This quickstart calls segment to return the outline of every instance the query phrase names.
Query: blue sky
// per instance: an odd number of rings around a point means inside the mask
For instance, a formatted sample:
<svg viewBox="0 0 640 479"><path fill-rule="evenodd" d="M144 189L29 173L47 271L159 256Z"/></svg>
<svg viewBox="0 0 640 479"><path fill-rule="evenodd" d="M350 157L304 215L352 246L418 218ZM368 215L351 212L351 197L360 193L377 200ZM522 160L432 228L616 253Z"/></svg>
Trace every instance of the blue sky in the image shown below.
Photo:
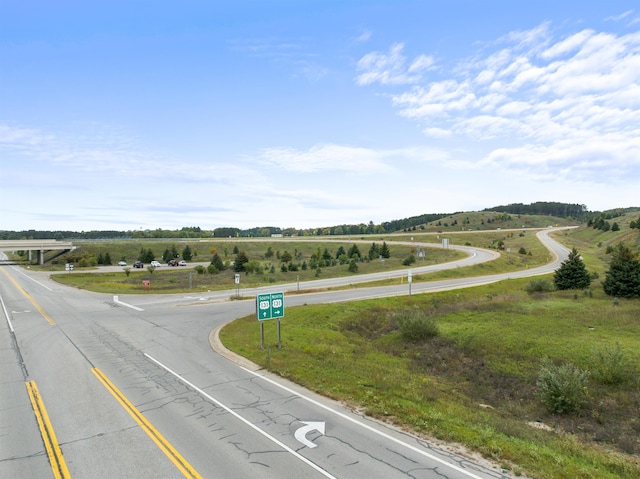
<svg viewBox="0 0 640 479"><path fill-rule="evenodd" d="M386 221L427 213L473 211L502 204L553 201L585 204L591 211L640 205L640 1L343 1L289 0L239 1L0 0L0 230L122 230L273 226L303 228Z"/></svg>

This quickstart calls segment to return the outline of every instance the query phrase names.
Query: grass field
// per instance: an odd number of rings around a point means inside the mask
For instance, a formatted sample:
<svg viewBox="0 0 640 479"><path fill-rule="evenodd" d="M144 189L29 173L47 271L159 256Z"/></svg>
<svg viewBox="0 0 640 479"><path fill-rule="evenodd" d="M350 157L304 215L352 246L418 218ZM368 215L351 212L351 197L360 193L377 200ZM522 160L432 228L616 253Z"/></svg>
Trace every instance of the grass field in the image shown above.
<svg viewBox="0 0 640 479"><path fill-rule="evenodd" d="M262 273L242 274L241 287L258 287L274 284L335 277L354 276L345 263L318 269L304 268L303 263L309 263L312 254L326 249L334 259L339 246L347 250L355 243L365 258L372 244L388 244L391 256L383 261L367 260L359 262L356 275L407 268L403 263L411 254L417 258L415 266L443 263L463 258L464 254L454 250L436 247L423 248L424 258L417 255L415 243L440 244L444 235L418 232L410 234L375 236L368 238L336 238L331 241L312 239L288 242L267 239L216 241L200 241L188 243L177 243L168 241L136 242L117 241L82 244L74 254L76 258L95 258L108 253L114 264L122 258L130 263L144 249L151 249L157 255L174 245L179 250L188 244L195 254L193 261L208 262L214 250L228 265L235 257L234 251L244 251L249 258L260 262ZM192 267L182 268L161 267L153 271L129 268L128 275L124 268L117 271L95 274L95 267L76 267L73 273L53 276L61 283L94 291L114 294L143 293L142 281L150 281L153 292L164 293L233 289L235 272L230 268L215 274L197 274ZM445 271L428 275L415 275L413 281L420 281L477 275L495 274L543 265L550 260L549 253L535 237L535 231L528 230L500 231L489 231L452 233L448 235L451 244L497 249L502 253L499 259L472 267ZM282 271L279 258L286 252L291 254L299 268L295 271ZM55 264L35 267L63 272L68 258L61 258ZM505 245L505 249L498 249L501 242ZM270 248L273 256L267 255Z"/></svg>
<svg viewBox="0 0 640 479"><path fill-rule="evenodd" d="M267 350L260 349L259 328L254 316L238 319L221 330L221 339L227 347L274 372L368 414L429 437L460 443L516 474L536 478L639 478L640 470L640 300L615 300L603 294L601 285L610 257L607 248L623 241L638 250L640 235L627 227L637 214L619 218L620 232L604 232L585 227L556 233L555 238L569 247L577 247L594 279L590 291L553 292L531 296L524 291L530 280L512 280L476 288L343 304L289 308L282 322L282 349L276 349L275 323L266 323ZM429 275L414 276L414 281L425 281L447 277L492 274L535 266L549 261L548 254L531 231L448 232L453 244L495 248L502 241L506 248L498 261ZM232 289L234 272L198 276L193 271L163 268L156 271L105 274L75 273L56 275L57 279L79 287L106 292L140 292L141 279L151 279L155 292L178 292L193 289ZM574 413L552 414L542 402L537 382L545 357L557 365L572 365L589 373L583 401ZM256 240L199 245L197 260L202 260L213 246L228 259L235 245L260 261L278 263L265 257L267 244L305 259L319 247L336 251L337 243L275 243ZM242 282L246 287L317 278L317 271L281 272L277 266L273 273L243 275ZM438 334L418 341L410 341L402 334L402 315L419 313L434 323ZM358 274L386 268L403 268L402 261L415 250L412 246L391 246L392 257L384 263L375 260L360 262ZM598 360L613 351L624 358L623 379L611 384L601 378ZM396 240L438 243L443 235L418 231L392 237ZM427 250L428 261L438 262L456 259L444 250ZM346 264L322 269L321 277L349 275ZM391 237L372 237L359 248L365 255L371 242L391 241Z"/></svg>
<svg viewBox="0 0 640 479"><path fill-rule="evenodd" d="M282 349L276 349L275 325L266 328L267 350L260 350L259 328L253 316L239 319L221 330L221 339L227 347L265 368L376 417L427 436L460 443L494 461L515 474L538 478L640 478L640 300L615 300L605 295L600 285L608 265L607 246L623 241L637 248L640 235L624 226L620 232L607 234L584 227L568 232L559 232L556 238L569 247L577 246L595 279L588 294L581 291L555 292L530 296L524 292L529 280L512 280L477 288L345 304L290 308L282 322ZM557 365L571 364L590 373L584 402L576 413L552 414L542 403L536 382L545 357ZM418 311L434 321L440 334L418 342L403 340L398 319L405 311ZM624 357L624 381L609 385L596 374L599 359L614 350ZM478 274L482 267L497 270L510 267L504 255L499 262L463 269L452 274ZM467 236L474 246L491 238L473 235Z"/></svg>
<svg viewBox="0 0 640 479"><path fill-rule="evenodd" d="M227 347L268 369L320 393L346 403L373 416L439 439L462 443L516 473L538 478L639 478L640 386L636 372L640 371L640 302L623 300L615 306L613 300L598 293L591 297L558 292L532 298L523 292L528 280L514 280L469 290L323 306L307 306L289 309L282 321L282 349L276 349L275 324L266 325L268 350L260 350L259 327L253 316L238 320L224 327L220 337ZM536 377L544 356L558 363L570 362L589 370L594 351L618 343L631 364L626 382L612 387L590 379L587 404L575 415L554 415L546 411L536 394ZM398 330L397 313L406 309L423 311L437 323L440 335L418 343L403 340ZM549 431L528 424L544 425Z"/></svg>

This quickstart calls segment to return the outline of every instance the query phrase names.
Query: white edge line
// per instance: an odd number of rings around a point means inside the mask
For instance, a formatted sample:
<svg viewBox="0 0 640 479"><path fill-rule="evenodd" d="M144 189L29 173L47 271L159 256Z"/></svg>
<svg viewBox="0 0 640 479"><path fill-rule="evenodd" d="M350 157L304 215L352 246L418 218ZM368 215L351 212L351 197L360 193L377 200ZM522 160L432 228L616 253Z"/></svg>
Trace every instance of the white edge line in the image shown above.
<svg viewBox="0 0 640 479"><path fill-rule="evenodd" d="M115 296L114 294L113 299L114 303L133 309L137 311L144 311L144 309L119 301L118 296Z"/></svg>
<svg viewBox="0 0 640 479"><path fill-rule="evenodd" d="M303 395L281 384L262 375L241 366L237 366L247 372L272 384L288 392L336 415L383 437L426 457L475 479L486 479L468 471L446 461L423 450L409 444L362 422L321 403L309 397Z"/></svg>
<svg viewBox="0 0 640 479"><path fill-rule="evenodd" d="M328 478L333 479L338 479L303 456L266 432L256 426L225 405L208 394L163 364L146 353L144 353L144 356L194 390L244 423L256 431L281 447Z"/></svg>
<svg viewBox="0 0 640 479"><path fill-rule="evenodd" d="M2 296L0 296L0 302L2 306L3 311L7 322L9 326L11 333L14 333L14 329L4 302L2 298Z"/></svg>
<svg viewBox="0 0 640 479"><path fill-rule="evenodd" d="M22 271L22 270L15 267L12 267L13 270L29 279L37 284L51 292L53 291L52 289L46 286L42 283L36 280Z"/></svg>

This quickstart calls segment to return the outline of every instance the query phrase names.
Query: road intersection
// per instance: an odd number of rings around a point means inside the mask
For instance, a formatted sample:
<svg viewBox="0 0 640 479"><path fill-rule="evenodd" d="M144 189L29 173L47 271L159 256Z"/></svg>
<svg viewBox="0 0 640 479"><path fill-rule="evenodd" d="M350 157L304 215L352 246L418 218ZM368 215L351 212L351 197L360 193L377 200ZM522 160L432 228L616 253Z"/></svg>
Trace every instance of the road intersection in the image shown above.
<svg viewBox="0 0 640 479"><path fill-rule="evenodd" d="M216 331L230 320L256 312L254 300L229 301L230 291L195 295L105 295L66 287L49 279L46 274L5 266L0 273L0 295L4 317L0 334L1 389L0 394L0 477L97 477L316 478L422 478L483 479L507 477L501 470L393 428L265 372L234 356L218 343ZM339 279L300 285L305 289L326 289L322 293L288 295L287 306L357 300L366 298L408 294L407 285L326 290L340 285ZM544 274L556 269L569 250L550 238L547 230L537 233L555 258L546 266L507 274L412 284L413 294L485 284L503 279ZM492 258L494 253L470 248L464 265ZM298 283L243 291L247 297L275 290L294 291ZM48 419L41 424L33 410L45 410ZM35 405L29 395L36 383L38 393ZM55 436L48 448L43 438ZM407 275L406 271L385 274ZM424 268L456 266L433 265ZM412 268L414 275L423 270Z"/></svg>

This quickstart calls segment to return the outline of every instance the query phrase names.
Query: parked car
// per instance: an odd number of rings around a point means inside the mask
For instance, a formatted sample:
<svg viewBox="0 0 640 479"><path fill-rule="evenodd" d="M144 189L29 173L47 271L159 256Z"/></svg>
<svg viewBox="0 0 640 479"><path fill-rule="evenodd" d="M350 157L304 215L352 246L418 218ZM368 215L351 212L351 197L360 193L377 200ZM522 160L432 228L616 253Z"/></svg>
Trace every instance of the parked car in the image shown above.
<svg viewBox="0 0 640 479"><path fill-rule="evenodd" d="M179 266L187 266L187 262L184 260L180 260L178 263Z"/></svg>
<svg viewBox="0 0 640 479"><path fill-rule="evenodd" d="M118 266L127 266L127 263L124 261L119 261L118 264Z"/></svg>
<svg viewBox="0 0 640 479"><path fill-rule="evenodd" d="M151 261L150 265L153 267L157 267L156 268L161 266L161 263L157 261L153 260L155 261Z"/></svg>
<svg viewBox="0 0 640 479"><path fill-rule="evenodd" d="M144 266L144 265L141 261L137 261L133 263L133 267L136 268L143 268Z"/></svg>

